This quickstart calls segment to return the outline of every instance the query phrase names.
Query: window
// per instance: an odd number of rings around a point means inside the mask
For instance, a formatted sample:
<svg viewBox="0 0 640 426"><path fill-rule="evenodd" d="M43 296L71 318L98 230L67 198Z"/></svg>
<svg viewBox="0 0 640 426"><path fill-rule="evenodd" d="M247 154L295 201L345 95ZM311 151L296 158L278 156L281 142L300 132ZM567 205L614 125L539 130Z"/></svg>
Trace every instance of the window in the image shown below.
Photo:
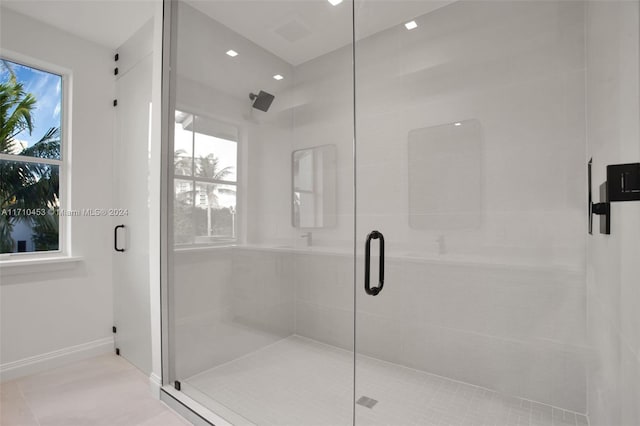
<svg viewBox="0 0 640 426"><path fill-rule="evenodd" d="M0 235L0 254L13 253L59 251L61 247L58 211L61 202L60 184L64 171L62 152L62 131L63 79L60 75L1 58L0 59Z"/></svg>
<svg viewBox="0 0 640 426"><path fill-rule="evenodd" d="M174 145L174 237L175 245L203 245L233 242L236 238L237 161L237 128L205 117L183 112L176 111L175 118Z"/></svg>

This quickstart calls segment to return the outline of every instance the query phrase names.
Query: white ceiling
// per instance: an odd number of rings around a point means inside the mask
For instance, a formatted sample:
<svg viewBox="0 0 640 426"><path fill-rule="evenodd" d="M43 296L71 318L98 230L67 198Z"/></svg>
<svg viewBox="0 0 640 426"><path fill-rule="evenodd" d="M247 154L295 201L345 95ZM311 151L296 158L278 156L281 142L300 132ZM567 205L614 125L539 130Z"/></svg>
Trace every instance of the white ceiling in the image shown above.
<svg viewBox="0 0 640 426"><path fill-rule="evenodd" d="M85 39L115 50L119 47L145 23L153 16L155 2L161 0L0 0L1 5L15 11L58 28Z"/></svg>
<svg viewBox="0 0 640 426"><path fill-rule="evenodd" d="M334 7L326 0L187 0L192 6L294 66L337 49L351 42L352 5L350 0L346 0ZM3 6L81 37L115 50L153 16L154 5L158 0L1 0ZM400 25L414 18L451 3L451 0L356 0L356 37L360 39L396 25Z"/></svg>
<svg viewBox="0 0 640 426"><path fill-rule="evenodd" d="M349 44L352 39L352 1L346 0L336 6L332 6L327 0L185 0L192 6L289 63L295 66ZM451 0L355 0L355 27L357 39L361 39L396 25L400 25L415 18L451 3Z"/></svg>

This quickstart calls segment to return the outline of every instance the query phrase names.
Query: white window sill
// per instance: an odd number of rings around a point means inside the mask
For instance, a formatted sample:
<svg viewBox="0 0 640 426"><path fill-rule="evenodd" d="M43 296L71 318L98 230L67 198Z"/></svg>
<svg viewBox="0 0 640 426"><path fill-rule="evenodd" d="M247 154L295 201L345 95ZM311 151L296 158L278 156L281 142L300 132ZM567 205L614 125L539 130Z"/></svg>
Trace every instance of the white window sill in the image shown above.
<svg viewBox="0 0 640 426"><path fill-rule="evenodd" d="M25 274L57 271L73 269L84 259L78 256L60 256L58 257L45 257L22 259L13 259L11 258L0 260L0 275L4 276Z"/></svg>

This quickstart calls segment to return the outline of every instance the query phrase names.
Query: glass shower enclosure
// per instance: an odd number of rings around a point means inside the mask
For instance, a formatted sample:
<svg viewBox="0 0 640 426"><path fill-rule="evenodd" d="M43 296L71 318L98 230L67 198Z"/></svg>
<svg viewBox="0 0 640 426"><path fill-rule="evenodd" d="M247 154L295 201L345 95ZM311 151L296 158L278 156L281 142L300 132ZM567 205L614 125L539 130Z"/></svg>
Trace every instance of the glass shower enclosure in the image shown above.
<svg viewBox="0 0 640 426"><path fill-rule="evenodd" d="M171 22L168 157L164 380L178 397L218 415L216 424L295 425L586 424L586 139L588 2L578 1L503 1L259 0L219 1L175 0L164 11Z"/></svg>

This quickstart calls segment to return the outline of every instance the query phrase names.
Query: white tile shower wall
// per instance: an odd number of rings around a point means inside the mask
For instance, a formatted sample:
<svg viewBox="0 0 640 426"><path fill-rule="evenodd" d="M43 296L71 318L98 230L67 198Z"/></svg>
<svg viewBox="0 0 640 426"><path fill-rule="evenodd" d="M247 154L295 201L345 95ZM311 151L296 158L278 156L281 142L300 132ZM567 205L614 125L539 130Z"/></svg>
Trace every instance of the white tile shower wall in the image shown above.
<svg viewBox="0 0 640 426"><path fill-rule="evenodd" d="M221 250L197 252L174 251L173 268L174 284L172 290L172 302L174 363L176 378L182 378L193 374L209 367L220 346L213 345L210 341L214 339L218 324L224 324L225 320L231 316L230 309L232 299L229 284L231 280L231 257L227 250ZM226 357L225 353L218 356Z"/></svg>
<svg viewBox="0 0 640 426"><path fill-rule="evenodd" d="M370 229L381 229L392 241L401 242L410 250L434 251L437 234L445 234L448 250L453 252L478 251L486 247L537 258L547 262L570 262L577 267L584 265L584 202L580 196L584 191L584 12L581 2L457 2L419 18L422 30L408 32L402 27L392 28L360 41L356 45L357 115L358 219L359 235ZM482 129L482 174L478 177L482 187L482 225L476 229L449 232L411 229L407 224L409 187L422 183L407 181L407 137L411 130L475 118ZM443 192L431 194L434 198L451 196L443 184Z"/></svg>
<svg viewBox="0 0 640 426"><path fill-rule="evenodd" d="M497 264L455 261L449 262L391 258L387 260L385 287L380 297L358 297L357 351L365 355L584 413L586 392L583 342L585 338L584 278L581 272L558 268L508 266ZM353 319L352 257L344 255L328 255L298 254L293 262L293 278L296 283L296 334L348 349L352 349ZM356 282L356 291L361 292L361 282Z"/></svg>
<svg viewBox="0 0 640 426"><path fill-rule="evenodd" d="M173 290L175 371L177 379L183 379L254 351L294 333L294 290L292 281L287 275L291 269L289 256L277 253L230 248L215 248L201 251L184 251L175 253L175 284Z"/></svg>
<svg viewBox="0 0 640 426"><path fill-rule="evenodd" d="M233 319L236 323L244 324L281 338L292 334L294 330L294 298L295 290L291 277L291 256L285 253L257 251L238 248L234 250L232 263L233 267L233 275L231 279Z"/></svg>
<svg viewBox="0 0 640 426"><path fill-rule="evenodd" d="M588 407L591 424L597 426L613 425L627 426L640 425L640 280L640 202L614 203L612 209L611 235L601 235L597 231L589 238L587 283L588 293L588 332L593 351L589 359L588 380L589 384ZM594 2L587 5L587 135L589 156L593 158L594 190L606 179L606 165L640 161L640 86L639 81L640 43L639 2Z"/></svg>

